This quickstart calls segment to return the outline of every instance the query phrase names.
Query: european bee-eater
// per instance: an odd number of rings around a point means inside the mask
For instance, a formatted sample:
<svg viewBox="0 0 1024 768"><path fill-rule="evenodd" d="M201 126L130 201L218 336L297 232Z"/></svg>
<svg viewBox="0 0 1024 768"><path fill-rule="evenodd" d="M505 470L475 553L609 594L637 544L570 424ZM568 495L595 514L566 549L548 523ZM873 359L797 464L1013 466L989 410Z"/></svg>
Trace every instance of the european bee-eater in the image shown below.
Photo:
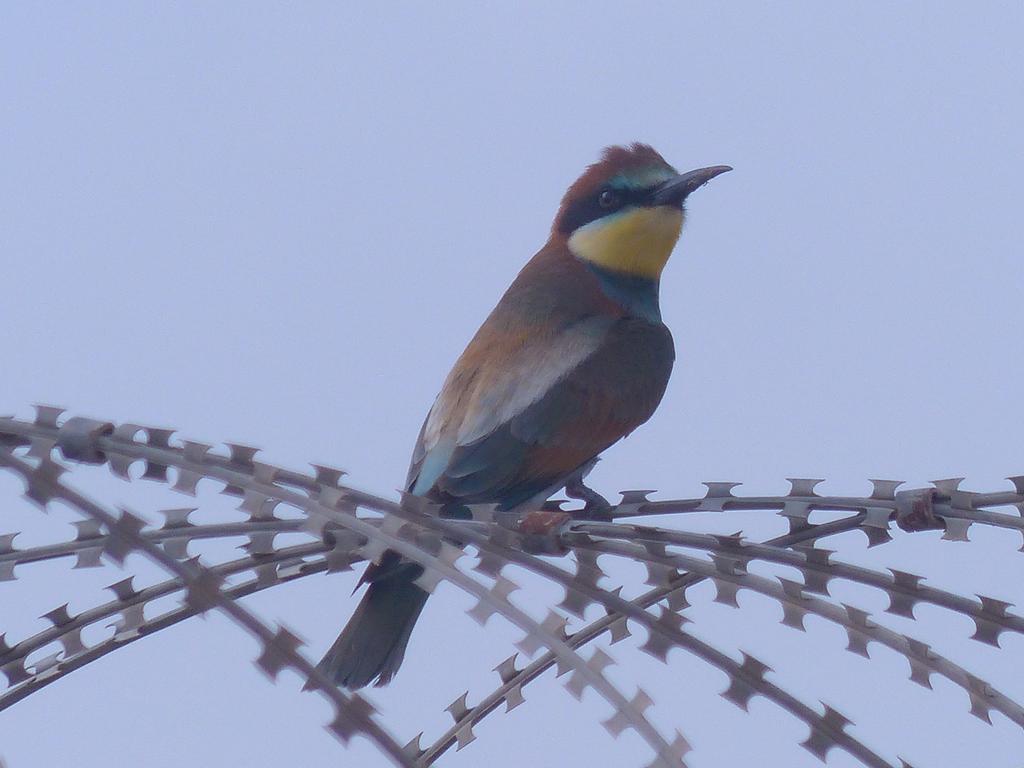
<svg viewBox="0 0 1024 768"><path fill-rule="evenodd" d="M534 509L562 487L578 488L598 454L648 420L663 397L674 361L673 340L659 314L659 278L681 232L686 196L730 167L714 166L680 174L649 145L609 148L566 192L547 241L514 280L453 367L426 418L413 451L406 487L409 493L452 507L485 502L513 512ZM319 665L339 685L349 688L387 684L401 665L410 634L428 596L415 582L423 568L391 551L367 568L360 582L370 585L350 621Z"/></svg>

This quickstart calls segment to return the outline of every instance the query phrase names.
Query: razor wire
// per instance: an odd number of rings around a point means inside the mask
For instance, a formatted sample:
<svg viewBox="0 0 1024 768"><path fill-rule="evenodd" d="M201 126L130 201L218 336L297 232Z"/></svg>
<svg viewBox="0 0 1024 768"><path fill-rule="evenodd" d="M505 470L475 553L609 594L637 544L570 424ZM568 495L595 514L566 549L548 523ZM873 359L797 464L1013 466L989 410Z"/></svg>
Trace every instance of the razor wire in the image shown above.
<svg viewBox="0 0 1024 768"><path fill-rule="evenodd" d="M438 556L411 539L398 536L405 519L417 514L389 501L381 505L393 514L378 528L355 516L358 503L375 504L380 499L335 485L341 472L317 467L317 478L310 478L254 461L255 449L229 444L230 456L227 460L208 454L211 446L187 441L181 450L168 445L173 431L128 424L115 428L112 424L74 418L65 423L65 437L59 434L60 409L38 406L36 423L19 428L9 421L0 423L0 431L14 435L14 442L30 442L33 454L46 466L47 472L33 471L22 462L0 453L0 463L22 474L28 485L27 495L36 500L56 494L104 524L108 530L107 552L121 553L125 537L168 568L173 561L179 577L189 578L177 561L139 535L143 522L126 512L116 526L91 502L57 484L51 474L61 474L51 458L52 449L58 447L67 455L103 462L110 453L112 471L128 478L130 464L139 459L147 463L142 477L166 481L169 465L183 470L174 487L181 491L182 477L193 489L202 475L225 481L225 491L243 495L241 509L263 514L265 502L272 498L309 511L311 529L323 534L329 521L367 537L365 557L374 559L390 548L426 568L417 582L430 592L443 578L468 592L479 600L470 615L499 613L526 632L521 645L545 646L557 653L560 660L574 669L571 692L592 686L651 747L656 756L652 766L679 766L687 744L679 734L669 744L638 709L637 698L627 698L603 674L607 656L599 652L586 661L557 635L557 625L538 623L506 599L516 586L496 572L494 588L488 588L453 567L462 550L435 537L429 542L440 552ZM363 730L393 758L407 764L407 752L395 753L392 740L380 732L364 713L362 726L336 723L345 717L348 701L308 662L291 649L292 662L318 689L328 684L338 709L330 728L344 740ZM240 623L255 621L208 583L202 589L221 602L219 606ZM276 485L276 481L316 491L316 499ZM133 442L139 431L147 435L147 443ZM422 522L432 520L443 530L451 530L438 520L424 516ZM352 693L362 709L369 709L364 698ZM459 536L470 532L457 525ZM295 634L281 629L294 641Z"/></svg>
<svg viewBox="0 0 1024 768"><path fill-rule="evenodd" d="M877 642L899 652L911 666L911 680L929 688L932 673L946 677L968 694L972 713L985 720L992 709L1024 727L1024 707L923 642L875 623L866 611L828 600L830 581L841 579L882 591L889 599L888 613L913 619L916 604L930 604L969 617L975 625L974 639L997 647L1002 632L1024 632L1024 619L1010 613L1008 602L980 595L978 601L922 584L922 577L902 571L880 571L838 562L817 541L848 530L863 530L872 546L889 540L892 521L907 529L942 528L944 539L966 541L969 526L979 524L1024 533L1024 520L986 508L1013 505L1024 515L1024 477L1010 478L1015 490L984 494L961 490L961 479L937 481L933 488L902 491L897 481L874 480L870 497L822 497L814 490L821 480L793 479L785 496L736 496L737 483L707 483L703 498L651 501L651 491L625 491L605 521L576 520L552 507L543 512L540 532L501 518L489 508L473 509L473 521L442 520L432 506L410 496L397 503L340 484L344 472L315 464L313 477L257 461L255 448L227 443L227 456L212 452L212 445L190 441L171 446L172 430L62 417L62 410L40 405L34 422L0 418L0 465L24 477L28 496L40 504L59 498L84 515L72 541L20 550L13 545L17 534L0 535L0 580L14 579L14 567L72 555L78 567L95 567L103 556L122 561L128 551L143 551L172 574L169 580L138 591L128 578L110 587L116 599L72 617L65 604L43 615L52 626L11 646L0 637L0 668L9 684L0 694L0 711L98 657L215 606L264 643L258 665L273 678L284 666L296 669L336 707L329 729L344 741L357 733L371 738L396 764L429 766L451 747L464 748L476 738L473 727L504 702L509 711L524 702L522 688L554 665L567 676L565 687L578 700L590 686L614 709L603 725L613 737L632 727L654 751L654 765L681 765L689 745L678 731L670 741L651 725L645 713L654 702L641 687L628 697L603 674L614 661L600 647L586 660L576 651L607 632L613 643L629 635L627 620L642 625L649 635L641 649L662 662L677 647L728 675L724 698L745 709L753 696L762 695L810 727L803 746L823 761L830 747L842 748L867 766L893 766L848 732L849 720L827 704L821 713L765 677L770 667L745 652L740 662L685 631L686 590L706 579L716 586L716 601L735 606L737 590L750 589L783 605L783 624L801 630L803 615L818 615L840 625L848 635L848 650L866 657L869 642ZM430 591L443 579L473 596L476 602L467 613L482 625L496 613L525 631L517 646L525 656L546 652L520 669L515 653L496 668L501 684L475 706L461 693L448 708L454 725L424 749L419 736L403 748L377 724L372 704L357 694L345 694L322 679L298 651L299 640L283 626L275 632L235 602L239 597L314 573L347 570L360 560L375 560L389 548L425 566L419 585ZM163 510L164 524L152 530L128 511L117 517L61 482L68 466L52 459L55 447L69 460L108 465L116 476L130 480L132 463L143 461L142 476L193 496L202 477L219 481L249 517L243 522L196 525L188 519L194 508ZM631 518L735 510L770 511L787 519L790 533L762 543L736 535L699 534L627 523ZM565 588L565 599L540 622L507 600L518 587L502 570L516 564ZM646 565L651 591L629 601L597 584L605 575L596 562L599 556L623 557ZM246 557L209 567L188 556L189 542L247 536ZM745 566L753 559L797 569L804 582L750 574ZM82 627L117 616L115 636L88 648L81 639ZM187 597L183 606L147 621L142 608L155 598L183 591ZM581 618L591 603L601 606L606 616L568 635L566 613ZM312 542L276 549L273 540L280 533L305 533ZM569 573L537 555L574 553L575 573ZM61 649L27 669L27 656L55 642ZM812 525L808 516L818 510L847 513L842 519ZM276 518L273 510L282 503L305 514L300 520ZM463 571L456 565L470 545L480 562ZM228 587L225 577L251 571L254 578ZM360 508L380 515L374 519L357 515Z"/></svg>

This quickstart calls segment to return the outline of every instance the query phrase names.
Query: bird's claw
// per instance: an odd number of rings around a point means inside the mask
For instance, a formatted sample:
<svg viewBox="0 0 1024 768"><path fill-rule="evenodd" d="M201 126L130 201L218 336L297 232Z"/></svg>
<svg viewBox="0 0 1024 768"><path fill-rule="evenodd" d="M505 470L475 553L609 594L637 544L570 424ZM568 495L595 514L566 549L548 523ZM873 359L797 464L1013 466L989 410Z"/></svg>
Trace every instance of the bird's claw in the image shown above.
<svg viewBox="0 0 1024 768"><path fill-rule="evenodd" d="M547 554L564 555L567 550L561 539L561 535L567 524L573 520L573 516L565 512L543 508L525 514L514 523L514 530L521 535L521 545L524 550L533 554Z"/></svg>
<svg viewBox="0 0 1024 768"><path fill-rule="evenodd" d="M945 497L941 496L935 488L923 488L900 492L896 494L896 508L895 519L898 526L906 532L916 532L928 530L944 530L946 526L944 521L935 511L936 502L949 501Z"/></svg>
<svg viewBox="0 0 1024 768"><path fill-rule="evenodd" d="M602 495L584 484L582 478L578 478L565 485L565 493L571 498L585 502L583 509L572 511L573 519L609 522L613 519L611 513L612 505Z"/></svg>

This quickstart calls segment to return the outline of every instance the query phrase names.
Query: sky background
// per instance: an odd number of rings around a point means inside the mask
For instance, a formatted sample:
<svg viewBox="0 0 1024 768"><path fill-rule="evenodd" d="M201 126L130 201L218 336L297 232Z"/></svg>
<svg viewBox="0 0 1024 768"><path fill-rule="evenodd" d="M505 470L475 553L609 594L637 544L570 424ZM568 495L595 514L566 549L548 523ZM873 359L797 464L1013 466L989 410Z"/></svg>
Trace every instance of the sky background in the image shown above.
<svg viewBox="0 0 1024 768"><path fill-rule="evenodd" d="M657 487L663 497L700 495L702 480L743 480L749 492L782 493L788 476L829 478L822 492L865 494L869 476L923 481L962 474L980 491L1008 487L1000 478L1020 473L1024 161L1024 6L1018 3L733 3L301 4L5 4L0 11L0 255L2 265L0 411L29 416L32 402L58 403L77 414L175 427L190 439L244 441L267 448L267 459L300 468L312 460L344 466L357 486L387 494L402 484L416 431L449 367L510 280L544 240L565 186L609 143L649 141L681 170L723 163L736 169L692 196L687 228L663 279L662 311L677 340L676 371L655 419L611 451L590 479L600 491ZM345 752L322 728L329 710L287 675L273 687L252 666L255 644L219 616L189 622L122 649L0 714L0 754L10 768L124 765L377 766L385 762L361 739ZM991 728L969 716L966 696L938 679L932 693L906 682L907 663L877 648L872 663L842 652L846 639L837 628L811 619L806 636L780 626L778 606L742 592L740 612L706 602L690 611L696 632L731 654L746 648L776 668L775 679L811 704L823 697L858 723L853 732L891 761L902 755L916 766L1020 766L1024 733L997 714ZM719 698L725 677L675 651L666 669L622 643L613 679L629 693L639 681L654 694L658 727L681 727L695 747L691 766L812 766L803 726L758 698L747 715ZM517 633L496 618L483 631L462 613L469 599L444 586L427 608L396 683L370 695L399 739L438 735L449 723L443 708L468 687L471 703L489 691ZM613 741L597 723L608 711L591 693L578 705L549 675L526 689L527 705L478 726L478 741L441 765L643 765L650 757L635 734ZM972 529L972 546L920 534L868 551L860 533L829 542L847 561L917 570L939 586L1019 601L1024 568L1016 537ZM117 571L73 571L65 562L19 568L19 581L0 584L0 628L14 641L45 626L34 617L71 598L75 611L98 603ZM308 578L245 601L265 618L289 623L317 659L349 616L355 574ZM968 642L968 621L925 609L914 626L886 616L1021 699L1021 637L1005 637L1000 652ZM4 531L25 530L18 546L70 538L67 511L42 515L18 500L19 482L0 476ZM110 504L181 506L181 497L82 473L81 482ZM761 517L685 521L686 525L767 537L779 528ZM560 591L538 586L521 603L539 616ZM876 610L886 604L877 594L837 588L837 596ZM614 575L638 590L640 570L621 566ZM830 765L855 764L836 751Z"/></svg>

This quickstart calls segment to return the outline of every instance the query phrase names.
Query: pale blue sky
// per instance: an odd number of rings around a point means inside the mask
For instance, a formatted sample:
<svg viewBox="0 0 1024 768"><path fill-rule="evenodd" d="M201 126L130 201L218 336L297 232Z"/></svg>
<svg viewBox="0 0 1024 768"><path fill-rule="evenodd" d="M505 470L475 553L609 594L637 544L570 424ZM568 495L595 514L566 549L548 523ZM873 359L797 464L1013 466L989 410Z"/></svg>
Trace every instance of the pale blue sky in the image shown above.
<svg viewBox="0 0 1024 768"><path fill-rule="evenodd" d="M786 476L825 476L829 492L864 493L868 476L917 482L960 474L985 490L1024 470L1020 447L1024 165L1024 8L1018 3L659 3L636 7L602 2L493 4L174 3L6 4L0 11L0 252L3 260L5 369L0 379L0 411L26 414L32 402L56 402L80 414L174 426L193 439L251 441L291 467L315 460L345 466L358 486L383 492L399 487L419 424L452 361L518 269L543 242L564 187L609 143L648 140L680 169L726 163L736 170L693 195L688 226L663 282L663 312L676 337L679 362L664 402L652 422L610 452L592 478L601 491L657 487L666 497L697 494L700 480L743 480L756 492L782 492ZM321 727L328 708L298 693L294 678L273 688L250 665L256 649L236 628L215 616L142 640L0 714L0 754L11 768L40 768L73 759L77 765L383 765L365 743L343 753ZM999 717L992 729L967 716L966 697L941 683L930 694L905 682L905 662L881 652L873 665L844 653L839 631L811 621L807 637L776 625L776 607L742 597L742 613L714 605L695 608L696 631L726 650L756 650L806 702L825 697L859 723L856 733L891 760L898 754L921 766L1015 765L1024 747L1020 730ZM655 692L657 725L682 728L696 747L694 766L811 766L801 726L761 701L746 715L717 698L722 676L674 653L668 671L621 645L616 683L642 681ZM459 611L470 603L452 589L430 603L395 686L371 695L402 740L448 727L443 707L469 686L472 700L488 691L516 633L494 619L483 632ZM477 742L442 765L642 765L648 755L633 735L612 742L596 722L606 710L589 696L580 706L547 677L526 690L528 705L479 727ZM972 548L924 535L866 552L861 537L834 541L849 560L921 570L945 586L1020 600L1023 568L1013 540L981 534ZM98 588L120 577L58 565L19 568L19 581L1 584L3 629L16 639L43 626L34 617L71 597L79 610L101 599ZM265 618L289 622L319 656L348 616L353 575L305 580L249 601ZM971 643L961 621L925 612L920 633L1021 699L1018 637L999 654ZM15 500L19 484L0 476L8 530L26 530L22 545L68 537L63 511L44 518ZM110 503L181 505L180 499L100 479L87 481ZM558 593L538 590L531 608Z"/></svg>

